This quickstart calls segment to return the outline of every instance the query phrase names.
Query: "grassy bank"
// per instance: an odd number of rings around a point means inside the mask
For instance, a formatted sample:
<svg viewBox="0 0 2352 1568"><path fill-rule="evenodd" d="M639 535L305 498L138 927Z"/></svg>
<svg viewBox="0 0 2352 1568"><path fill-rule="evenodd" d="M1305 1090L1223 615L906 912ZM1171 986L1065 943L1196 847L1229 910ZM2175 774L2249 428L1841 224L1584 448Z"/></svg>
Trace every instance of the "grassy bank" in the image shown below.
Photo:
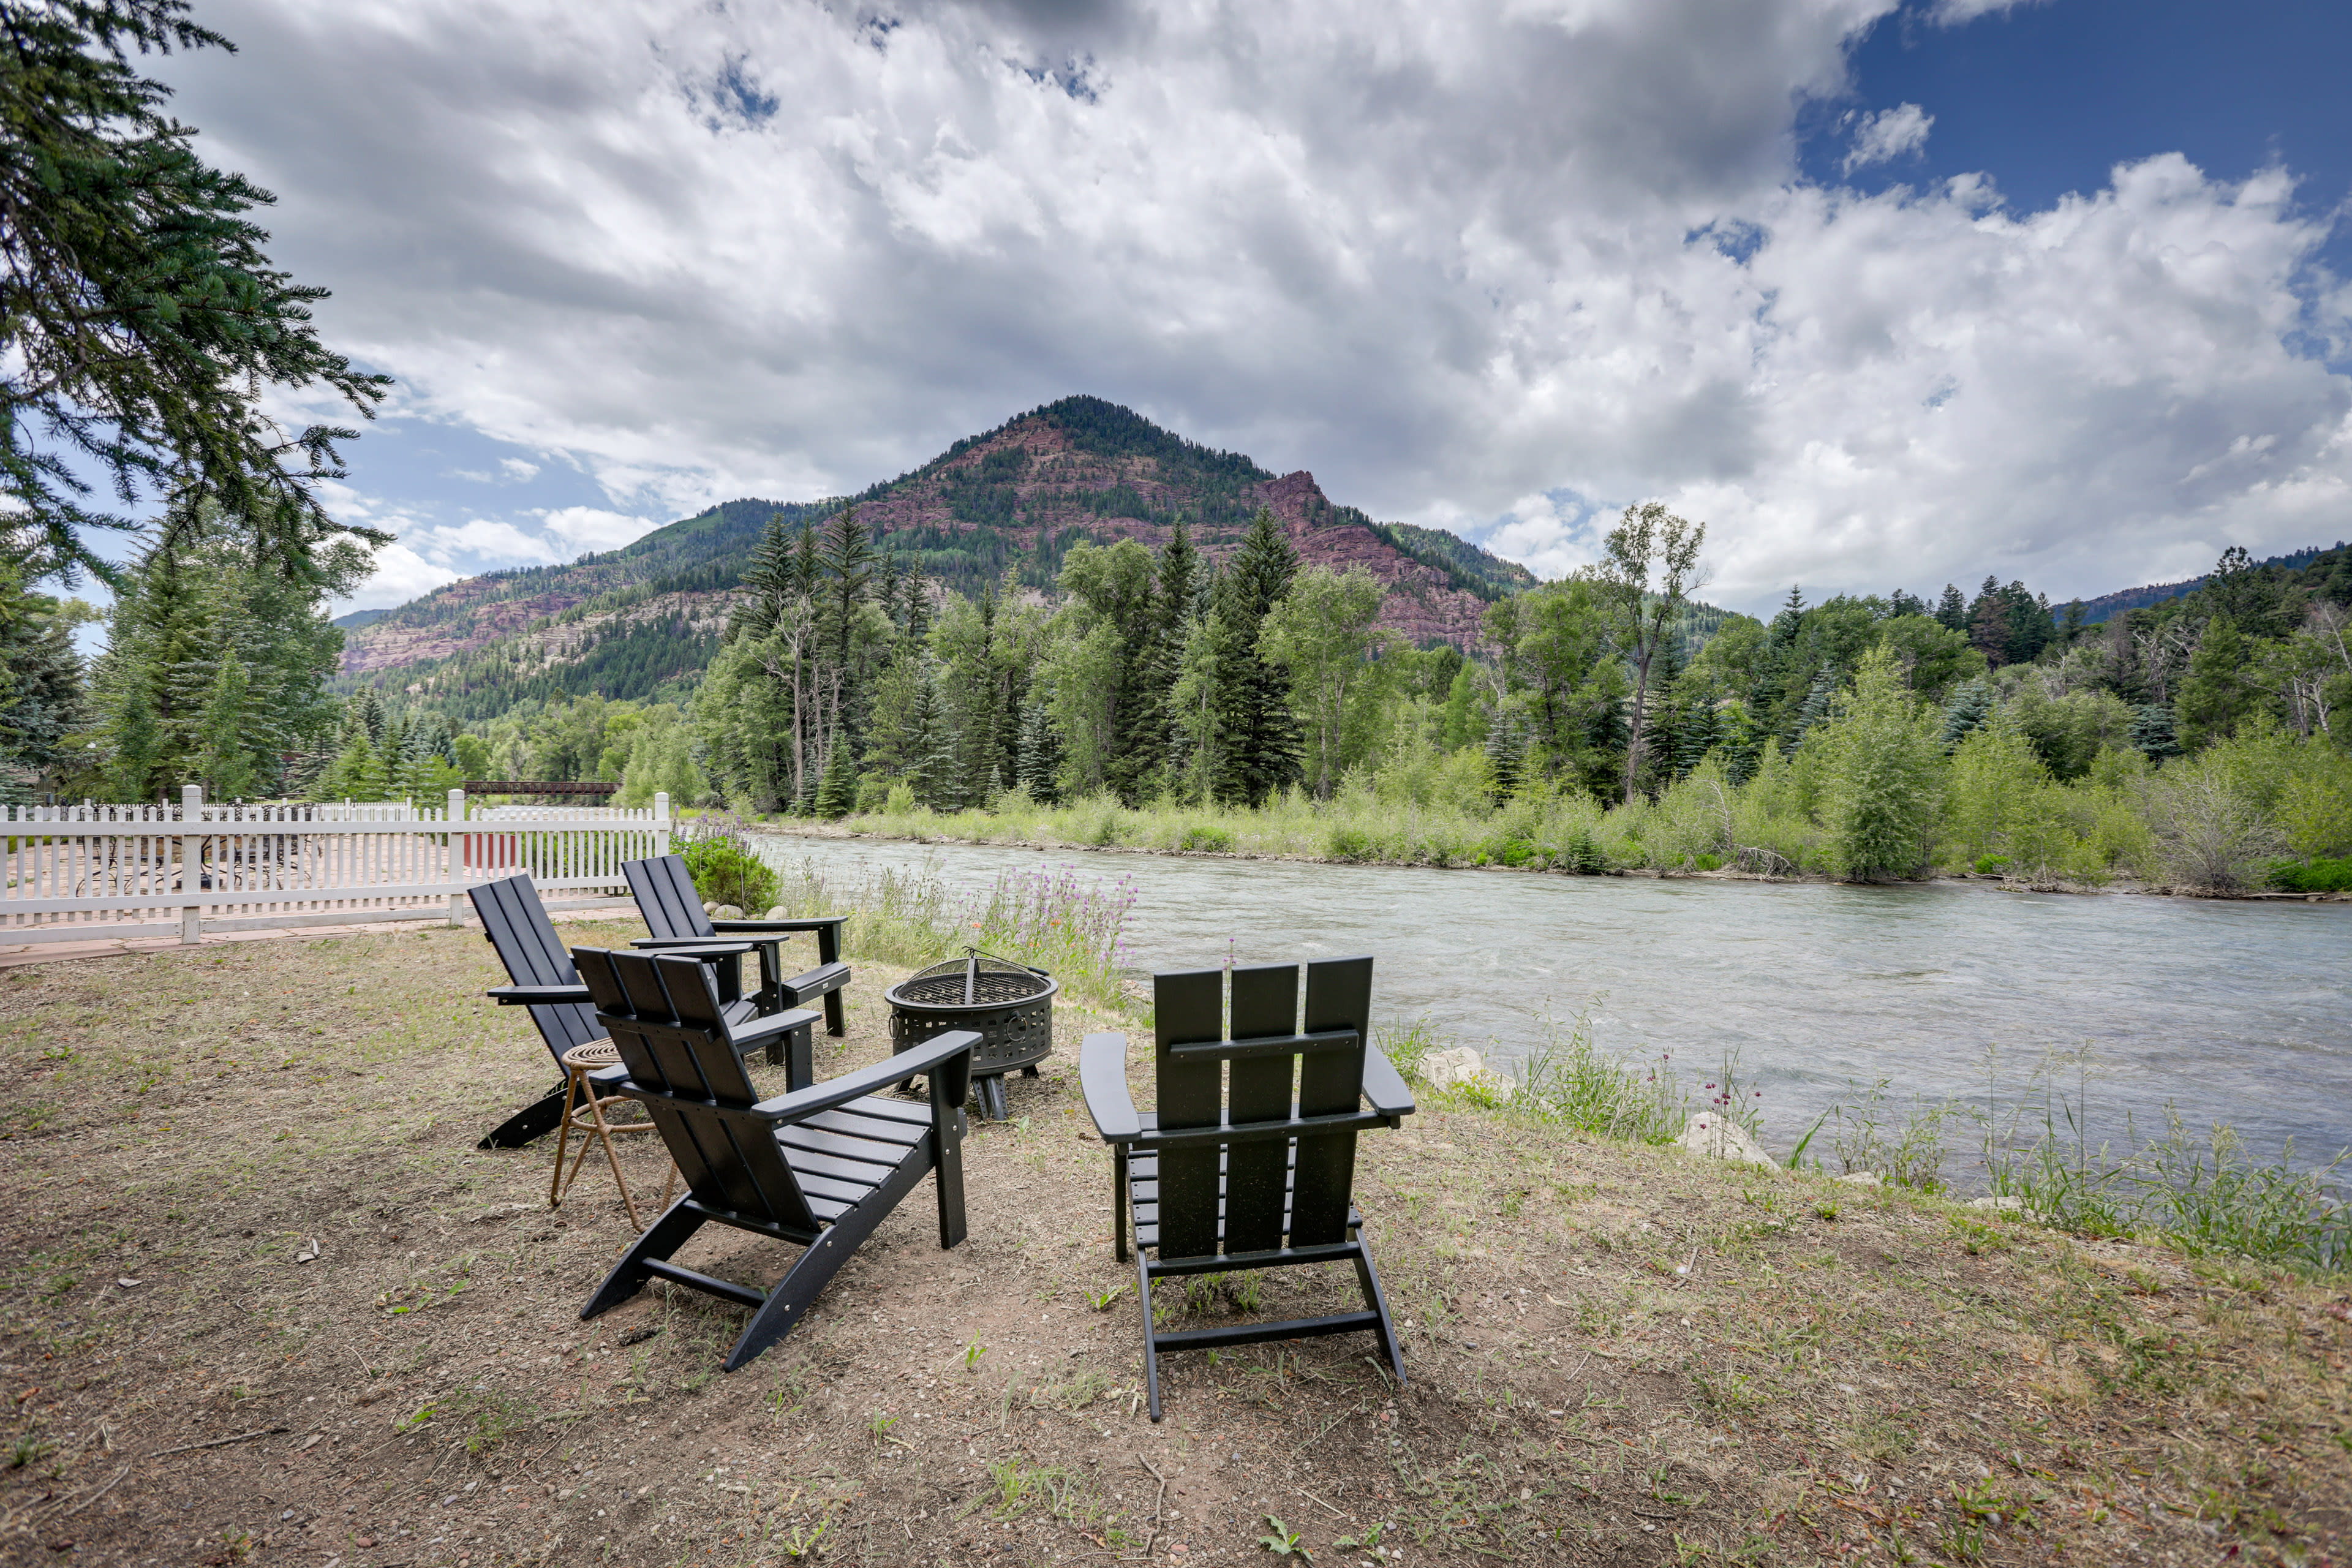
<svg viewBox="0 0 2352 1568"><path fill-rule="evenodd" d="M1485 778L1355 773L1326 801L1291 790L1255 808L1160 801L1131 807L1108 795L1045 806L1018 790L999 794L986 808L936 811L898 788L881 807L844 819L847 832L922 840L1264 856L1417 866L1500 866L1589 874L1624 869L1828 876L1888 862L1884 852L1860 859L1853 807L1825 753L1769 752L1745 783L1733 783L1713 759L1652 798L1607 806L1580 790L1531 784L1498 801ZM2217 744L2202 756L2152 772L2137 754L2107 753L2089 775L2062 785L2012 756L2008 772L1964 747L1963 765L1933 773L1896 862L1908 874L1975 874L2050 889L2086 889L2123 882L2187 892L2230 894L2270 889L2327 895L2352 886L2341 852L2352 829L2352 767L2337 754L2266 732Z"/></svg>
<svg viewBox="0 0 2352 1568"><path fill-rule="evenodd" d="M1110 1250L1105 1151L1087 1135L1069 1044L1118 1020L1066 1001L1043 1077L1013 1081L1015 1121L979 1130L968 1159L971 1239L942 1255L920 1194L882 1227L787 1343L732 1376L715 1370L741 1311L666 1286L590 1324L575 1312L629 1233L608 1173L593 1168L561 1211L545 1208L549 1148L478 1152L481 1129L545 1086L547 1060L522 1017L479 1000L502 977L477 932L440 931L244 944L35 966L0 973L0 1058L16 1087L0 1114L0 1358L13 1395L0 1436L0 1551L89 1563L307 1561L382 1565L1055 1563L1270 1563L1269 1535L1335 1563L1986 1563L2341 1560L2352 1500L2352 1330L2341 1285L2236 1259L2088 1238L1917 1192L1704 1161L1641 1142L1675 1111L1641 1076L1562 1068L1551 1096L1428 1095L1404 1132L1363 1138L1357 1195L1404 1339L1410 1385L1393 1386L1349 1337L1173 1358L1165 1425L1141 1416L1134 1274ZM1341 1309L1349 1279L1294 1277L1163 1285L1160 1311L1200 1324ZM822 1042L826 1077L887 1051L880 990L903 972L855 947L847 1037ZM772 1280L790 1249L721 1235L679 1260L740 1280ZM662 1156L636 1142L621 1157L641 1195L660 1190ZM614 942L638 928L572 926L570 941Z"/></svg>

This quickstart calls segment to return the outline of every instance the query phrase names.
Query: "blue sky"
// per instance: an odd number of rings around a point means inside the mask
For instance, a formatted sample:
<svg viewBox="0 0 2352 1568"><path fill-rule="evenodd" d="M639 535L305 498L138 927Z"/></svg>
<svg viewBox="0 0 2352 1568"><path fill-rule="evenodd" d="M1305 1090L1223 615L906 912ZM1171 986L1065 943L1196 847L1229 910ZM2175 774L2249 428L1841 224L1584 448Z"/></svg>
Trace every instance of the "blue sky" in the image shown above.
<svg viewBox="0 0 2352 1568"><path fill-rule="evenodd" d="M2352 304L2341 206L2352 191L2352 7L2063 0L1621 0L1289 7L930 0L893 8L404 0L218 0L201 8L242 50L165 65L211 155L277 190L274 255L336 296L320 313L329 337L401 382L392 411L354 445L338 507L402 535L356 604L393 604L461 574L576 556L734 495L799 499L862 488L1041 400L1091 391L1390 518L1452 528L1553 576L1586 559L1617 507L1654 495L1710 523L1716 599L1759 610L1800 580L1810 595L2017 576L2060 597L2199 572L2231 542L2264 553L2352 534Z"/></svg>

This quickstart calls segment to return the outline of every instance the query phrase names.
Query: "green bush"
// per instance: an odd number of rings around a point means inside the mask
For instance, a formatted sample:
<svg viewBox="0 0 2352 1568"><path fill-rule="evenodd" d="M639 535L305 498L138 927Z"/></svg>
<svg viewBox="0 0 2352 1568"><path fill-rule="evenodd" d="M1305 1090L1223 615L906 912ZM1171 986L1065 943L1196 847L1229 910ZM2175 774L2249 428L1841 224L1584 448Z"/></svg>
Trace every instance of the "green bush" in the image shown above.
<svg viewBox="0 0 2352 1568"><path fill-rule="evenodd" d="M1695 858L1693 864L1696 869L1703 871L1711 871L1721 868L1724 863L1723 857L1712 854L1702 854Z"/></svg>
<svg viewBox="0 0 2352 1568"><path fill-rule="evenodd" d="M2352 891L2352 857L2336 858L2315 858L2307 863L2287 860L2273 860L2269 867L2268 879L2272 887L2281 890L2307 893Z"/></svg>
<svg viewBox="0 0 2352 1568"><path fill-rule="evenodd" d="M1978 858L1973 863L1973 870L1979 875L1995 875L2006 869L2011 863L2007 857L1987 854Z"/></svg>
<svg viewBox="0 0 2352 1568"><path fill-rule="evenodd" d="M777 873L735 837L725 835L698 838L680 849L698 894L705 901L733 905L744 910L748 918L758 918L777 901L780 885Z"/></svg>
<svg viewBox="0 0 2352 1568"><path fill-rule="evenodd" d="M1325 853L1331 859L1346 861L1362 860L1371 857L1372 847L1370 836L1359 827L1344 825L1334 825L1326 836Z"/></svg>
<svg viewBox="0 0 2352 1568"><path fill-rule="evenodd" d="M1563 868L1580 875L1601 875L1609 869L1609 857L1591 830L1579 828L1562 846L1559 862Z"/></svg>
<svg viewBox="0 0 2352 1568"><path fill-rule="evenodd" d="M1179 847L1186 850L1220 853L1231 851L1234 843L1234 835L1225 828L1209 825L1194 825L1186 828Z"/></svg>

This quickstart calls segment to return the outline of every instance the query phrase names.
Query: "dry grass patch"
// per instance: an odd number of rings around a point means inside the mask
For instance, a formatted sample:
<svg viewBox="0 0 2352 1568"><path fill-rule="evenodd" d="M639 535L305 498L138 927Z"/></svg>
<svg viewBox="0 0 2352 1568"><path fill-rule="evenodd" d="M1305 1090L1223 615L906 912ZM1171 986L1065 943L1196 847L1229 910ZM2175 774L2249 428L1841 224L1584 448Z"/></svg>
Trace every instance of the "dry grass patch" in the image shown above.
<svg viewBox="0 0 2352 1568"><path fill-rule="evenodd" d="M1588 1141L1491 1111L1433 1103L1403 1134L1367 1136L1360 1198L1405 1339L1411 1386L1396 1389L1356 1338L1174 1358L1162 1426L1141 1416L1134 1274L1109 1253L1108 1155L1087 1134L1070 1053L1079 1034L1114 1022L1064 1005L1057 1056L970 1145L971 1241L942 1255L920 1197L890 1219L785 1344L731 1377L715 1371L740 1312L663 1286L591 1324L575 1312L628 1237L607 1173L593 1164L562 1210L544 1206L550 1149L482 1153L474 1140L553 1078L524 1018L478 1000L500 976L478 934L440 931L273 942L48 965L0 973L0 1050L15 1088L0 1125L0 1552L24 1562L352 1564L1277 1562L1277 1547L1328 1563L2077 1563L2339 1560L2352 1484L2344 1291L2274 1272L2060 1237L2025 1223L1926 1200ZM1163 1284L1161 1311L1212 1319L1344 1307L1352 1282L1293 1275ZM822 1041L826 1076L886 1050L881 990L900 972L860 963L845 1042ZM789 1249L707 1232L683 1261L762 1284L782 1272ZM663 1158L639 1144L624 1156L641 1198L659 1193ZM572 941L619 941L635 929L572 927Z"/></svg>

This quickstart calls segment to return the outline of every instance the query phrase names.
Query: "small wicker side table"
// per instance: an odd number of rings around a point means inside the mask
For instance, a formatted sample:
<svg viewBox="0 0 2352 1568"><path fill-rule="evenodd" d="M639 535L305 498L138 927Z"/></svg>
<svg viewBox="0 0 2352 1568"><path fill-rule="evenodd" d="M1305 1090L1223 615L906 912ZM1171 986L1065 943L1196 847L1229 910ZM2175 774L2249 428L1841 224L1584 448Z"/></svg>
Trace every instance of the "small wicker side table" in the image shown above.
<svg viewBox="0 0 2352 1568"><path fill-rule="evenodd" d="M573 1047L560 1058L567 1076L566 1098L550 1194L550 1207L559 1206L575 1181L592 1142L601 1142L634 1226L641 1231L644 1227L611 1142L612 1133L635 1133L656 1131L652 1121L613 1123L604 1119L603 1104L628 1102L625 1096L597 1096L589 1081L589 1074L620 1064L618 1047L607 1038ZM563 1167L571 1134L577 1129L582 1138L568 1177Z"/></svg>

